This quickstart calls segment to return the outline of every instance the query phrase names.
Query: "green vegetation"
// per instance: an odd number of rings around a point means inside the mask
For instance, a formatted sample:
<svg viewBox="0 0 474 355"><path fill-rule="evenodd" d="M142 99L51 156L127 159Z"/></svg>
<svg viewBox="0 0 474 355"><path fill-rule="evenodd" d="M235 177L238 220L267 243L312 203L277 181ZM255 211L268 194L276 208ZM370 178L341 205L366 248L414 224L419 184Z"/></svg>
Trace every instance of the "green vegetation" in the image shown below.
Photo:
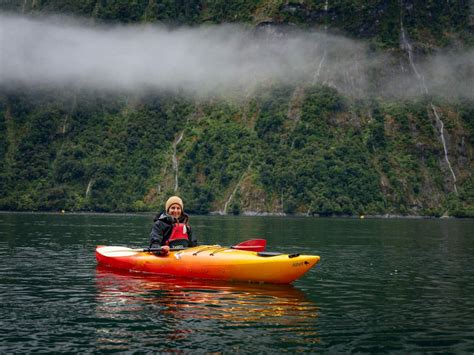
<svg viewBox="0 0 474 355"><path fill-rule="evenodd" d="M472 35L470 31L469 2L460 0L447 2L411 0L396 1L378 0L329 0L327 10L324 1L309 0L297 1L266 0L111 0L26 0L22 1L6 1L0 4L0 9L34 14L39 13L58 13L79 16L107 22L134 23L158 23L168 25L195 25L205 23L211 24L228 23L250 23L257 25L263 22L270 22L276 24L289 24L304 27L326 27L337 32L342 31L351 36L370 40L375 45L382 48L397 48L399 44L401 19L406 30L417 43L420 49L430 50L436 47L448 45L459 39L472 43Z"/></svg>
<svg viewBox="0 0 474 355"><path fill-rule="evenodd" d="M345 97L331 87L319 85L304 87L275 84L262 89L242 103L222 99L194 100L176 95L154 95L108 94L99 92L42 90L16 91L5 88L0 90L0 210L149 211L161 209L164 200L178 188L190 213L206 213L225 210L235 214L260 210L276 213L300 213L325 216L334 215L388 214L474 217L473 149L474 145L474 103L467 100L454 104L438 103L448 139L449 154L457 179L458 194L454 192L452 177L444 160L444 152L429 100L425 98L417 101L357 100ZM196 25L204 23L244 22L255 26L263 23L292 24L304 27L324 27L369 41L374 48L399 51L400 20L420 52L462 41L472 43L468 2L404 1L401 9L400 2L331 0L326 10L323 1L251 1L89 0L85 1L27 0L23 2L4 2L1 9L29 13L63 13L117 23L156 23L170 25ZM178 163L177 171L173 163L173 156Z"/></svg>
<svg viewBox="0 0 474 355"><path fill-rule="evenodd" d="M62 96L16 93L2 96L0 121L2 158L0 208L10 210L48 210L143 211L159 209L166 197L175 191L175 174L172 158L175 153L178 163L178 191L187 200L187 209L195 214L221 210L232 195L227 213L247 212L262 201L254 200L257 191L263 190L268 211L325 215L392 214L418 214L472 216L473 181L470 173L471 165L457 166L459 194L453 194L449 173L443 165L443 150L426 102L368 102L352 101L340 95L336 90L322 86L304 87L298 118L290 118L288 113L295 87L276 86L272 90L265 89L246 103L190 101L176 96L111 98L89 93L76 93L74 100L63 100ZM472 105L464 104L457 107L446 107L446 126L461 125L466 128L466 136L472 139ZM246 176L253 176L252 185L243 191L239 185ZM464 140L464 144L472 151L472 141ZM448 122L447 117L455 117L460 121ZM463 137L451 137L454 142ZM173 142L178 142L174 153Z"/></svg>

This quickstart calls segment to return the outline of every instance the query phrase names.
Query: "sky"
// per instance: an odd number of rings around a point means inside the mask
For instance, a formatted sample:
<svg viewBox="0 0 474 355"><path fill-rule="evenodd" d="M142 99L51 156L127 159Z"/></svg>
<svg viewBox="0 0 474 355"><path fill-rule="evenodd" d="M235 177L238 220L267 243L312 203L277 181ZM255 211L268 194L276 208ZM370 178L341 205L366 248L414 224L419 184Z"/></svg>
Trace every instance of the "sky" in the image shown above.
<svg viewBox="0 0 474 355"><path fill-rule="evenodd" d="M229 25L171 28L148 25L98 25L72 18L60 17L25 17L14 15L0 14L0 86L44 86L77 87L113 91L169 91L204 97L209 96L250 95L256 88L280 82L292 84L324 84L335 88L342 93L356 97L363 97L375 95L402 98L416 97L427 92L431 95L438 95L450 99L474 97L474 50L460 49L450 52L438 52L424 59L413 55L413 62L387 53L369 51L365 43L344 37L315 31L281 31L274 28L255 29L237 25Z"/></svg>

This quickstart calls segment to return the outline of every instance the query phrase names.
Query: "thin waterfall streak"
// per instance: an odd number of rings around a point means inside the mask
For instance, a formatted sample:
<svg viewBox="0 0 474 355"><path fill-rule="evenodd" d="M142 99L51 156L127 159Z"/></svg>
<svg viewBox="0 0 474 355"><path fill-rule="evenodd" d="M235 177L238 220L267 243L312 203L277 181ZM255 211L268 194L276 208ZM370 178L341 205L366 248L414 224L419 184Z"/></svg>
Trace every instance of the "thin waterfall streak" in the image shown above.
<svg viewBox="0 0 474 355"><path fill-rule="evenodd" d="M68 120L68 116L66 115L63 121L63 124L61 132L63 135L67 132L66 131Z"/></svg>
<svg viewBox="0 0 474 355"><path fill-rule="evenodd" d="M422 77L421 75L414 64L413 57L412 47L408 40L406 36L405 30L403 25L403 21L401 19L401 34L404 48L405 48L408 54L409 61L412 68L414 72L418 79L421 79Z"/></svg>
<svg viewBox="0 0 474 355"><path fill-rule="evenodd" d="M227 210L228 206L232 201L236 193L238 188L240 185L240 179L239 181L236 185L229 197L225 203L224 206L222 213L222 214L226 215L227 214Z"/></svg>
<svg viewBox="0 0 474 355"><path fill-rule="evenodd" d="M319 63L318 68L313 78L313 83L314 85L317 81L320 75L321 70L327 54L327 43L326 43L324 48L323 55ZM324 5L325 19L324 31L327 36L327 28L328 30L327 20L329 4L329 0L326 0Z"/></svg>
<svg viewBox="0 0 474 355"><path fill-rule="evenodd" d="M313 80L313 84L315 84L319 78L322 67L325 60L326 54L326 50L324 50L323 56L320 62L317 70L314 76Z"/></svg>
<svg viewBox="0 0 474 355"><path fill-rule="evenodd" d="M425 80L424 76L418 71L414 62L413 56L413 52L411 44L407 38L403 23L403 0L400 0L400 29L403 48L405 48L407 52L410 65L417 78L421 81L422 88L423 94L429 95L429 93ZM451 164L449 160L448 151L444 134L444 124L439 115L433 103L434 102L430 102L431 107L437 122L439 126L439 133L441 141L443 146L444 152L444 157L453 179L453 189L457 195L456 177L453 169Z"/></svg>
<svg viewBox="0 0 474 355"><path fill-rule="evenodd" d="M453 169L448 157L448 153L447 146L445 141L444 132L444 124L442 120L441 120L437 111L436 108L433 103L431 103L431 107L435 117L437 121L440 126L440 137L443 144L445 160L447 164L453 178L453 185L455 193L458 193L456 184L457 180Z"/></svg>
<svg viewBox="0 0 474 355"><path fill-rule="evenodd" d="M93 183L93 179L91 179L88 184L86 188L85 197L87 198L90 194L92 187Z"/></svg>
<svg viewBox="0 0 474 355"><path fill-rule="evenodd" d="M424 92L427 96L428 94L428 89L426 85L424 76L418 72L418 71L415 65L413 57L413 52L412 47L408 40L406 36L405 30L403 25L403 21L401 19L401 34L404 48L405 48L408 54L408 57L410 65L417 78L421 81L422 88L423 94Z"/></svg>
<svg viewBox="0 0 474 355"><path fill-rule="evenodd" d="M177 140L173 143L173 148L172 163L173 169L175 173L175 184L174 189L175 193L177 191L179 186L178 183L178 168L177 151L177 146L181 141L183 137L184 133L184 131L183 130Z"/></svg>
<svg viewBox="0 0 474 355"><path fill-rule="evenodd" d="M234 197L244 178L250 169L252 165L252 162L251 162L248 167L246 171L242 174L240 178L229 197L224 205L224 207L220 214L226 215L228 206L230 204Z"/></svg>

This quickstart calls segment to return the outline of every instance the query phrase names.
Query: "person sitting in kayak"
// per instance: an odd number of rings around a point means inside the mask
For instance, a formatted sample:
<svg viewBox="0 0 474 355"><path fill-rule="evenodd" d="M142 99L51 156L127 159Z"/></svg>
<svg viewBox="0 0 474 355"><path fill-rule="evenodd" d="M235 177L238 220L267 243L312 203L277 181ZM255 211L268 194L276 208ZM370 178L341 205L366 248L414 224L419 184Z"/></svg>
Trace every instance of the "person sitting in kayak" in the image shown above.
<svg viewBox="0 0 474 355"><path fill-rule="evenodd" d="M165 211L155 216L154 221L150 235L150 248L155 244L162 246L162 254L167 255L169 252L169 248L179 246L197 246L197 241L193 237L191 228L188 223L189 219L188 215L184 212L184 207L182 199L177 196L171 196L166 202L165 207Z"/></svg>

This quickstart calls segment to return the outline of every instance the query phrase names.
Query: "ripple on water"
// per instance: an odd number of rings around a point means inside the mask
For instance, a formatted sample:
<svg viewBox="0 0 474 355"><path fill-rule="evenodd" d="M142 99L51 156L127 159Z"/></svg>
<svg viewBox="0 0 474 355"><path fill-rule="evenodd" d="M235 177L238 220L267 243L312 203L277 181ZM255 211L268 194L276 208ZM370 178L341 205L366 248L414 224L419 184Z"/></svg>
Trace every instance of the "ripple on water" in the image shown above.
<svg viewBox="0 0 474 355"><path fill-rule="evenodd" d="M474 353L474 319L470 310L474 308L474 286L472 222L392 221L368 221L309 219L262 220L258 219L233 220L227 217L222 224L216 219L193 217L197 231L212 241L220 241L224 228L229 244L241 237L242 231L233 235L235 228L245 223L247 232L266 236L270 250L286 252L290 241L292 252L322 255L322 262L292 286L241 285L118 273L95 268L94 248L96 244L139 245L149 230L149 217L105 216L18 216L18 223L11 223L15 216L1 215L0 226L0 298L0 353L47 352L195 352L280 353L284 352L375 353ZM266 228L276 224L278 228Z"/></svg>

